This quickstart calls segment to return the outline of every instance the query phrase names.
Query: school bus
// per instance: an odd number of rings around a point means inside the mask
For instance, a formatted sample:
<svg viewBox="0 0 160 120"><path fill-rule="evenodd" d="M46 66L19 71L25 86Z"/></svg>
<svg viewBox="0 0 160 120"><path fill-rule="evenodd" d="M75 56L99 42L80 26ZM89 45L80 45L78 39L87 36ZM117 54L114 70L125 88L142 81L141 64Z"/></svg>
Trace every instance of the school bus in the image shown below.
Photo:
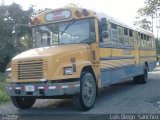
<svg viewBox="0 0 160 120"><path fill-rule="evenodd" d="M155 42L153 34L145 30L127 25L122 23L117 20L102 13L98 13L91 10L80 8L61 8L59 9L50 10L39 14L30 21L29 26L32 30L33 47L34 48L23 52L14 57L11 61L11 68L6 69L7 77L7 91L14 105L21 109L30 108L38 98L65 98L67 97L72 98L74 106L80 110L84 110L85 111L90 109L94 106L98 91L99 88L127 80L129 78L133 78L134 83L146 83L148 80L148 72L153 70L156 65L156 59Z"/></svg>

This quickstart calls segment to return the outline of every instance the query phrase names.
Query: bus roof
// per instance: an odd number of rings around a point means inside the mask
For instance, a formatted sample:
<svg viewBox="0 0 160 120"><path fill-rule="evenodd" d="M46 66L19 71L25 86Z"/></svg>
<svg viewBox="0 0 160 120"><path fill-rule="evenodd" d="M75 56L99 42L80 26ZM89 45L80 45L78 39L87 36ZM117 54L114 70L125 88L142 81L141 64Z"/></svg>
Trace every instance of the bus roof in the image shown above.
<svg viewBox="0 0 160 120"><path fill-rule="evenodd" d="M75 19L79 19L92 17L96 17L95 14L95 12L91 10L89 10L82 8L57 8L59 9L50 10L43 12L34 17L30 22L31 27L32 26L45 24L58 22L67 21Z"/></svg>
<svg viewBox="0 0 160 120"><path fill-rule="evenodd" d="M152 32L139 27L133 25L129 25L118 20L106 14L101 12L97 12L96 14L99 20L102 18L106 18L109 22L116 24L120 26L125 27L138 32L150 35L150 36L154 36Z"/></svg>
<svg viewBox="0 0 160 120"><path fill-rule="evenodd" d="M138 27L136 26L131 25L127 25L126 23L121 22L118 20L104 13L100 12L96 12L92 10L81 8L77 8L73 7L75 8L61 8L50 10L48 10L39 14L32 19L32 21L30 21L30 24L31 26L45 24L56 22L70 20L74 19L78 19L90 17L96 17L100 20L102 19L100 18L105 18L110 22L116 24L120 26L125 27L138 32L152 36L154 36L152 32L146 30Z"/></svg>

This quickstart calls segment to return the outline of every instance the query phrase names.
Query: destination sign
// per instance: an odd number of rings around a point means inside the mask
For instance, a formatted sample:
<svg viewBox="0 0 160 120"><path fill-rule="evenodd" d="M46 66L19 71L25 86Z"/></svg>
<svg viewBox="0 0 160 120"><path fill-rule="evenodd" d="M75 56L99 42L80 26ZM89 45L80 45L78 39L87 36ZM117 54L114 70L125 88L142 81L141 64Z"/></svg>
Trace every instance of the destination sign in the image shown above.
<svg viewBox="0 0 160 120"><path fill-rule="evenodd" d="M50 13L47 13L45 17L46 21L50 22L51 21L63 20L64 19L70 18L71 14L72 13L68 10L63 10L59 11L54 11Z"/></svg>

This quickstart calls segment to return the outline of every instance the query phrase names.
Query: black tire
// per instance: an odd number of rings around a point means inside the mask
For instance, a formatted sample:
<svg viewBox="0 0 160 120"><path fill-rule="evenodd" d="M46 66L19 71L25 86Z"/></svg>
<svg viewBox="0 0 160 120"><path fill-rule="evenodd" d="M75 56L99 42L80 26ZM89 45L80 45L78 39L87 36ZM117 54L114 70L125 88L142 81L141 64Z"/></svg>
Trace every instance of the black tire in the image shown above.
<svg viewBox="0 0 160 120"><path fill-rule="evenodd" d="M96 82L93 75L89 72L82 72L80 79L80 94L76 95L74 95L72 99L73 101L74 107L79 110L86 111L90 109L94 106L97 94L97 87Z"/></svg>
<svg viewBox="0 0 160 120"><path fill-rule="evenodd" d="M24 109L31 108L35 102L36 100L36 98L32 97L23 97L19 96L21 97L17 96L11 96L11 100L15 107L16 105L17 108Z"/></svg>
<svg viewBox="0 0 160 120"><path fill-rule="evenodd" d="M144 69L144 73L141 75L137 76L133 78L134 83L143 84L147 83L148 81L148 69L146 65L145 65Z"/></svg>

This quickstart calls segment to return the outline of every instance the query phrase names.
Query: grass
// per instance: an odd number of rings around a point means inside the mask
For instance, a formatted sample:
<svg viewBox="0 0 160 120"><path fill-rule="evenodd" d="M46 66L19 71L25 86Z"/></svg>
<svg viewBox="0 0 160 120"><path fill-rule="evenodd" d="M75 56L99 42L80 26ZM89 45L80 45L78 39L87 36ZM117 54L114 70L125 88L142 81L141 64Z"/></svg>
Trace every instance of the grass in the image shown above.
<svg viewBox="0 0 160 120"><path fill-rule="evenodd" d="M5 83L6 79L5 73L0 73L0 104L2 104L7 102L11 99L10 98L7 94L5 88L6 81Z"/></svg>

